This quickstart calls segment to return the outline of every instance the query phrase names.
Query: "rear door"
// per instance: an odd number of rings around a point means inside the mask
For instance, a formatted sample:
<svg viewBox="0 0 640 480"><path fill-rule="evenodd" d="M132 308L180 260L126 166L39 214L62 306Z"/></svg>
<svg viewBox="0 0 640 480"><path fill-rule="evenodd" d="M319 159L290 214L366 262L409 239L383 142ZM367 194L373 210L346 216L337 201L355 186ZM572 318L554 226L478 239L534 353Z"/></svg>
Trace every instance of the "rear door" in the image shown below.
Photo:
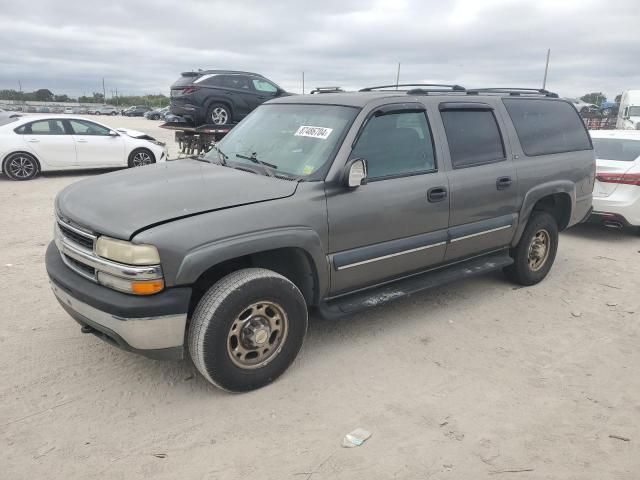
<svg viewBox="0 0 640 480"><path fill-rule="evenodd" d="M87 120L73 119L75 120L67 120L76 144L77 158L76 165L80 168L93 168L127 166L127 160L125 157L125 146L123 138L119 135L109 135L110 129L102 125Z"/></svg>
<svg viewBox="0 0 640 480"><path fill-rule="evenodd" d="M332 293L336 294L364 287L427 268L441 262L445 254L449 207L447 176L438 160L429 122L423 105L419 103L389 104L375 108L366 121L354 143L349 158L363 158L367 163L368 172L366 184L351 190L339 185L327 189L327 203L330 237L329 245L332 268Z"/></svg>
<svg viewBox="0 0 640 480"><path fill-rule="evenodd" d="M22 136L24 142L36 155L39 160L44 163L50 168L61 168L72 167L76 162L76 152L74 138L65 131L63 120L59 119L46 119L32 122L21 127L18 131Z"/></svg>
<svg viewBox="0 0 640 480"><path fill-rule="evenodd" d="M449 243L444 259L449 260L466 257L492 250L508 245L513 237L517 222L518 191L516 173L508 146L505 142L499 113L495 111L494 105L484 102L449 101L438 104L445 134L451 168L449 172L450 196Z"/></svg>
<svg viewBox="0 0 640 480"><path fill-rule="evenodd" d="M225 95L232 102L234 113L233 111L234 120L239 120L243 118L255 108L256 96L255 92L251 86L249 77L237 74L223 75L223 85L225 88Z"/></svg>

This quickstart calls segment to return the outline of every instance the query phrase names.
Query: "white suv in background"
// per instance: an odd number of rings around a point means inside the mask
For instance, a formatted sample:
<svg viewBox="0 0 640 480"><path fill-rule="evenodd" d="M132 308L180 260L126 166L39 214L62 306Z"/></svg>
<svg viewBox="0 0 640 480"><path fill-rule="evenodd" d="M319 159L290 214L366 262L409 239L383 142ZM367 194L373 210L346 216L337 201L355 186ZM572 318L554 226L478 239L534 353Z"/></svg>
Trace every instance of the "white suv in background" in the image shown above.
<svg viewBox="0 0 640 480"><path fill-rule="evenodd" d="M593 218L601 221L606 226L619 228L626 227L640 227L640 131L628 130L597 130L590 132L592 138L596 156L596 178L593 194Z"/></svg>

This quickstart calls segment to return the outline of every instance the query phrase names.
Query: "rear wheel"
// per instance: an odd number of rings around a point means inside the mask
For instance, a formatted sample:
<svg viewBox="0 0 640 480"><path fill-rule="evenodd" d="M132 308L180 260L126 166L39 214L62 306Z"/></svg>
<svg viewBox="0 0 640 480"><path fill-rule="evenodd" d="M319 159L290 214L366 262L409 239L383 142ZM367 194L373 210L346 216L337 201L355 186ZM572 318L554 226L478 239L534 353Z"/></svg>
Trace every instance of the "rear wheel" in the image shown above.
<svg viewBox="0 0 640 480"><path fill-rule="evenodd" d="M211 106L208 112L207 118L208 122L217 125L221 125L225 124L230 123L231 119L231 113L229 107L223 104L217 103Z"/></svg>
<svg viewBox="0 0 640 480"><path fill-rule="evenodd" d="M188 334L188 344L191 357L199 372L212 383L226 390L236 392L253 390L269 384L278 377L291 365L302 345L308 324L307 307L303 296L297 287L286 278L272 271L260 268L249 268L234 272L223 278L211 287L200 300L193 314Z"/></svg>
<svg viewBox="0 0 640 480"><path fill-rule="evenodd" d="M33 179L39 174L39 163L32 155L20 152L22 153L15 153L7 157L4 164L4 172L10 179L20 181Z"/></svg>
<svg viewBox="0 0 640 480"><path fill-rule="evenodd" d="M511 280L519 284L528 286L536 284L546 277L555 259L558 243L558 227L555 218L549 213L542 211L534 211L531 216L518 244L510 253L515 262L504 270L506 276Z"/></svg>
<svg viewBox="0 0 640 480"><path fill-rule="evenodd" d="M156 162L154 154L150 150L143 148L133 150L129 156L128 162L128 166L132 168L137 167L148 165Z"/></svg>

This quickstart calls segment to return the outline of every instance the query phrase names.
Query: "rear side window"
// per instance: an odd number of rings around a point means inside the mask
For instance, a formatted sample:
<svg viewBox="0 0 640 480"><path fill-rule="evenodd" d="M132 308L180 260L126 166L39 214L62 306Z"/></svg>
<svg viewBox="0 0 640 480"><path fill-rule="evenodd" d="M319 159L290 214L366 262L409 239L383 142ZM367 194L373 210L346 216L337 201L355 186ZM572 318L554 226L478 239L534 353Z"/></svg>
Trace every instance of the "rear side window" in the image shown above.
<svg viewBox="0 0 640 480"><path fill-rule="evenodd" d="M250 88L249 81L248 77L240 75L227 75L223 76L222 85L228 88L240 89L244 89L249 90Z"/></svg>
<svg viewBox="0 0 640 480"><path fill-rule="evenodd" d="M489 110L450 110L441 112L442 119L444 124L450 152L453 168L461 168L501 161L505 159L505 152L500 132L493 112Z"/></svg>
<svg viewBox="0 0 640 480"><path fill-rule="evenodd" d="M24 125L15 130L19 134L40 135L66 135L62 121L58 120L41 120Z"/></svg>
<svg viewBox="0 0 640 480"><path fill-rule="evenodd" d="M592 148L589 137L582 121L574 108L570 103L563 101L532 99L521 100L515 99L502 99L515 128L524 152L527 156L536 156L573 151L588 150Z"/></svg>

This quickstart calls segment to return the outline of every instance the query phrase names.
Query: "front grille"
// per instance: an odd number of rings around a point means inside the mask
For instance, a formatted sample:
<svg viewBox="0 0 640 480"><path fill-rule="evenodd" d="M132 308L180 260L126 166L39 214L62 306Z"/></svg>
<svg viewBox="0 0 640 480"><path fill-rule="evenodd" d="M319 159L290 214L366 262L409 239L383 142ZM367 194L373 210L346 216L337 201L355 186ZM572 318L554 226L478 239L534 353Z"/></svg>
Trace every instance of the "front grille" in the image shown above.
<svg viewBox="0 0 640 480"><path fill-rule="evenodd" d="M58 225L63 235L73 242L84 248L88 250L93 251L94 245L94 239L88 236L84 236L69 228L62 223L59 222Z"/></svg>
<svg viewBox="0 0 640 480"><path fill-rule="evenodd" d="M80 262L69 256L63 254L66 263L73 269L80 272L92 277L95 277L96 272L94 268L90 266Z"/></svg>

